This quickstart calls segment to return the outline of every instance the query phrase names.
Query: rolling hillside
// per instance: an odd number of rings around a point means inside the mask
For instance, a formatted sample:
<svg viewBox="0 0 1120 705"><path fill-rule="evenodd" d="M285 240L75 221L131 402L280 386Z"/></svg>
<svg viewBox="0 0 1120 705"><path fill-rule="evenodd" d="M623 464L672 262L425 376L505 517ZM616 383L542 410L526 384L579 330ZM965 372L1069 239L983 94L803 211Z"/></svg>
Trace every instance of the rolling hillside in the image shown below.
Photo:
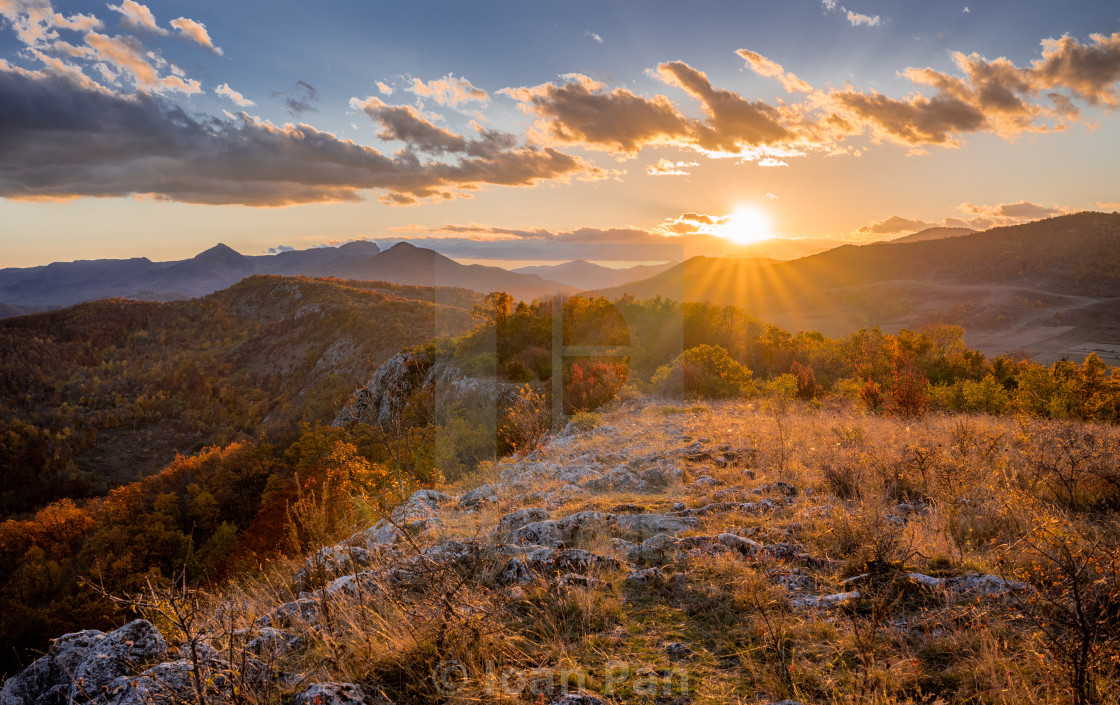
<svg viewBox="0 0 1120 705"><path fill-rule="evenodd" d="M889 330L932 323L960 323L968 329L970 343L987 352L1028 351L1046 360L1087 342L1120 343L1120 330L1099 310L1120 295L1120 215L1086 212L955 237L921 241L847 245L794 261L759 265L758 261L696 257L649 279L595 292L613 298L630 293L640 299L655 296L742 306L763 319L793 330L819 330L835 336L858 327L881 325Z"/></svg>
<svg viewBox="0 0 1120 705"><path fill-rule="evenodd" d="M469 311L480 297L469 291L259 275L202 299L165 303L106 300L0 322L0 466L5 468L0 515L30 511L57 497L88 497L160 469L179 454L255 436L285 433L301 421L329 421L341 401L371 369L402 348L423 343L440 334L459 334L471 326Z"/></svg>

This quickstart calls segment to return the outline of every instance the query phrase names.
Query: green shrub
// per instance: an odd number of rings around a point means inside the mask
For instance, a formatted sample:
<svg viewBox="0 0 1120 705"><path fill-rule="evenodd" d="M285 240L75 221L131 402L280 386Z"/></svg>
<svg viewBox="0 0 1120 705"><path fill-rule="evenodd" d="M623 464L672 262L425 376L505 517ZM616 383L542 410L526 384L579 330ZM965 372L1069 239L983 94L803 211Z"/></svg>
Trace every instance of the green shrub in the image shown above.
<svg viewBox="0 0 1120 705"><path fill-rule="evenodd" d="M670 364L659 367L653 376L652 384L659 393L668 396L682 396L690 398L725 398L751 394L754 390L751 370L734 360L723 347L700 344L683 352Z"/></svg>

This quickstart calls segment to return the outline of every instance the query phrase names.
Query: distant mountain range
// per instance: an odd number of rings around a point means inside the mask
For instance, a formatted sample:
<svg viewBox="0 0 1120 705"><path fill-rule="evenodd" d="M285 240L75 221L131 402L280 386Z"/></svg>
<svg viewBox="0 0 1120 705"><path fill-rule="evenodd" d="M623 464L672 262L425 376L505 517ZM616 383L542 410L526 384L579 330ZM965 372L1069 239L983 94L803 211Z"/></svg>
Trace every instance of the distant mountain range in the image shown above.
<svg viewBox="0 0 1120 705"><path fill-rule="evenodd" d="M93 260L58 262L39 267L1 269L0 279L0 318L94 300L115 297L157 301L168 301L205 295L228 287L253 274L303 275L427 286L460 287L484 293L504 289L518 298L531 299L561 291L571 293L573 288L532 274L515 273L496 267L460 264L434 251L402 242L383 252L376 243L361 241L334 247L324 247L257 256L244 255L221 243L187 260L157 263L145 258Z"/></svg>
<svg viewBox="0 0 1120 705"><path fill-rule="evenodd" d="M523 267L512 270L517 273L537 275L549 280L559 282L569 286L585 290L611 287L651 277L675 265L675 261L658 265L639 265L627 268L611 268L581 260L576 260L556 265L544 265Z"/></svg>

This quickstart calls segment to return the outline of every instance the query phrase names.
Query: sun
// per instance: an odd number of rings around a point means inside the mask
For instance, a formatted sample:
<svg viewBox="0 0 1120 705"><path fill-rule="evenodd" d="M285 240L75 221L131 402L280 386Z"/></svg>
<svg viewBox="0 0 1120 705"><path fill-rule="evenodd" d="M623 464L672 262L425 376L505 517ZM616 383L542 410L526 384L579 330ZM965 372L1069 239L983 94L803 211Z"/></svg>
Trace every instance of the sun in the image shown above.
<svg viewBox="0 0 1120 705"><path fill-rule="evenodd" d="M774 237L771 226L770 220L766 213L757 207L745 206L735 210L719 228L718 235L735 243L741 245L753 244Z"/></svg>

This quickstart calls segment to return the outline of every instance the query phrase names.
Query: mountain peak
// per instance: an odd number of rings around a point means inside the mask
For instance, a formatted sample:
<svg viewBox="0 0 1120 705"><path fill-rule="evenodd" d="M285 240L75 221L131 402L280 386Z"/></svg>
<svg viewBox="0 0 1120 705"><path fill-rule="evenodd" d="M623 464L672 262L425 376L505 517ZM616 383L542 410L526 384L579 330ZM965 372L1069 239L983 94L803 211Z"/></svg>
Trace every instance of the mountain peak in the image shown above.
<svg viewBox="0 0 1120 705"><path fill-rule="evenodd" d="M410 243L405 241L400 241L387 250L385 252L399 251L397 252L415 250L422 249Z"/></svg>
<svg viewBox="0 0 1120 705"><path fill-rule="evenodd" d="M224 243L219 243L203 252L198 256L207 255L219 255L228 256L229 254L240 256L238 252Z"/></svg>
<svg viewBox="0 0 1120 705"><path fill-rule="evenodd" d="M246 257L224 243L218 243L218 244L200 253L193 258L193 261L209 263L239 262Z"/></svg>
<svg viewBox="0 0 1120 705"><path fill-rule="evenodd" d="M338 247L338 252L354 256L367 256L379 254L381 251L380 247L374 242L366 240L359 240L343 244Z"/></svg>

